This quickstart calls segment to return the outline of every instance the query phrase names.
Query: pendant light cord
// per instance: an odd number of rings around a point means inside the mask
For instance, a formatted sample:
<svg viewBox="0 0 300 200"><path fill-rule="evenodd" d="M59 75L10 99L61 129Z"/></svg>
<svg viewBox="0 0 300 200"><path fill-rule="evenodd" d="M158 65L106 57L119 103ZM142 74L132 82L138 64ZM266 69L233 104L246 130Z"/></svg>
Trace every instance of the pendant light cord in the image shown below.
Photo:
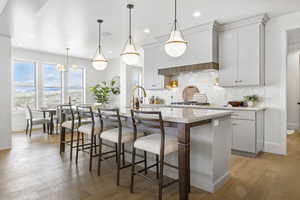
<svg viewBox="0 0 300 200"><path fill-rule="evenodd" d="M100 52L101 46L101 22L99 22L99 47L98 45L99 49L99 53Z"/></svg>
<svg viewBox="0 0 300 200"><path fill-rule="evenodd" d="M132 20L131 17L131 9L133 8L129 7L129 41L131 45L132 41L132 36L131 27L132 29L131 20Z"/></svg>
<svg viewBox="0 0 300 200"><path fill-rule="evenodd" d="M175 32L177 29L177 0L175 0Z"/></svg>

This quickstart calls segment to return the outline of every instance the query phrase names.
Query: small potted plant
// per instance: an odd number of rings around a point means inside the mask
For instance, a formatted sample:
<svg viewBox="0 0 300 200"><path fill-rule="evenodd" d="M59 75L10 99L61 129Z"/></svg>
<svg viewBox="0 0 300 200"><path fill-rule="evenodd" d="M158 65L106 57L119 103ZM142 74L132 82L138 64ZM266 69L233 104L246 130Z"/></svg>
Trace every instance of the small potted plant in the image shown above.
<svg viewBox="0 0 300 200"><path fill-rule="evenodd" d="M259 101L259 97L256 95L250 95L248 96L244 96L244 98L247 103L248 107L252 107L256 106L256 105Z"/></svg>
<svg viewBox="0 0 300 200"><path fill-rule="evenodd" d="M110 102L110 98L111 94L115 95L119 95L120 93L120 89L118 85L117 85L115 80L113 80L108 83L105 81L101 82L101 83L89 88L91 92L94 96L95 99L97 103L102 105L107 104Z"/></svg>

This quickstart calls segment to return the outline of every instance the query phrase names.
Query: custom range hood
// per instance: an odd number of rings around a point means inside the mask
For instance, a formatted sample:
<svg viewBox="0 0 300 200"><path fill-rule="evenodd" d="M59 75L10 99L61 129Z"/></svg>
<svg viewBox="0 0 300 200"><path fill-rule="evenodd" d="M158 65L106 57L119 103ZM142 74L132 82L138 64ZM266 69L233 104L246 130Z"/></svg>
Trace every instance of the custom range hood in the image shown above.
<svg viewBox="0 0 300 200"><path fill-rule="evenodd" d="M160 61L157 66L159 75L170 76L176 76L181 73L185 73L198 71L205 70L219 70L218 56L218 45L219 25L217 21L212 21L212 22L188 28L183 30L185 38L188 42L186 53L182 56L178 58L173 59L166 55L164 56L159 56ZM159 36L161 37L156 37L157 41L164 41L167 36Z"/></svg>
<svg viewBox="0 0 300 200"><path fill-rule="evenodd" d="M215 62L210 62L206 63L203 63L195 64L180 66L165 68L159 69L158 72L159 75L170 76L175 76L181 73L192 72L194 72L204 70L208 70L210 69L215 70L219 70L219 64Z"/></svg>

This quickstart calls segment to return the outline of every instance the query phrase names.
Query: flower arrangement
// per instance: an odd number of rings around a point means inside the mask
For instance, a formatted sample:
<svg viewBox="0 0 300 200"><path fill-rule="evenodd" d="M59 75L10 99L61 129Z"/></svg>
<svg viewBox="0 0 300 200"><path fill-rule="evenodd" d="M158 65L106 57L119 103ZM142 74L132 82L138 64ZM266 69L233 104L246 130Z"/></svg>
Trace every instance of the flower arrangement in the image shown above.
<svg viewBox="0 0 300 200"><path fill-rule="evenodd" d="M244 96L245 101L246 101L248 106L251 107L255 106L259 101L259 97L256 95L251 95L247 96Z"/></svg>

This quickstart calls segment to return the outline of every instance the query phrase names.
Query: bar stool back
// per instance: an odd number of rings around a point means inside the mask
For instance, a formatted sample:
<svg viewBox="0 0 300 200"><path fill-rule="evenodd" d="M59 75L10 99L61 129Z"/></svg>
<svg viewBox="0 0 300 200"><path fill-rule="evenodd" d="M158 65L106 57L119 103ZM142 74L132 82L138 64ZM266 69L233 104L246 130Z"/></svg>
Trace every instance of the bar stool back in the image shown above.
<svg viewBox="0 0 300 200"><path fill-rule="evenodd" d="M149 111L143 111L131 110L131 114L132 118L134 133L134 141L132 157L132 161L131 184L130 191L133 192L134 184L134 176L137 175L141 176L145 178L152 183L157 183L156 181L140 173L148 169L156 166L157 176L158 182L158 193L159 200L163 199L162 198L162 190L166 187L178 181L179 180L174 180L168 183L164 184L163 176L165 156L171 153L178 151L178 146L176 137L170 136L165 134L165 129L163 120L161 112ZM142 170L136 171L135 166L136 149L146 151L152 153L156 155L156 163ZM152 130L153 134L143 137L137 138L136 135L138 127L148 130ZM178 167L168 164L169 167L178 168Z"/></svg>
<svg viewBox="0 0 300 200"><path fill-rule="evenodd" d="M79 105L81 106L77 106L77 110L79 121L78 135L76 155L76 163L78 163L78 154L79 150L85 152L85 149L89 149L90 160L89 167L90 172L92 169L92 159L97 156L97 135L99 140L100 140L101 127L99 120L97 120L97 118L94 114L92 106L86 105ZM91 123L82 123L83 119L85 119L88 118L90 122ZM84 135L88 136L85 139L90 141L89 143L85 143L84 136ZM82 138L82 142L81 146L79 143L80 139L80 133Z"/></svg>
<svg viewBox="0 0 300 200"><path fill-rule="evenodd" d="M117 185L119 185L120 179L120 170L132 166L130 165L125 165L125 143L132 142L133 140L133 130L129 128L124 127L122 124L121 115L120 117L119 109L113 109L99 108L98 111L100 117L101 127L101 133L99 145L100 149L99 151L98 170L98 175L100 175L101 164L102 160L108 159L109 158L116 157L117 165ZM102 146L107 146L114 149L116 149L112 151L109 151L102 153ZM105 126L106 123L112 125L114 124L116 128L107 129ZM103 143L103 140L110 142L114 144L114 146L113 146ZM107 157L103 156L110 153L115 153L115 155ZM121 163L121 155L122 157L122 166Z"/></svg>

